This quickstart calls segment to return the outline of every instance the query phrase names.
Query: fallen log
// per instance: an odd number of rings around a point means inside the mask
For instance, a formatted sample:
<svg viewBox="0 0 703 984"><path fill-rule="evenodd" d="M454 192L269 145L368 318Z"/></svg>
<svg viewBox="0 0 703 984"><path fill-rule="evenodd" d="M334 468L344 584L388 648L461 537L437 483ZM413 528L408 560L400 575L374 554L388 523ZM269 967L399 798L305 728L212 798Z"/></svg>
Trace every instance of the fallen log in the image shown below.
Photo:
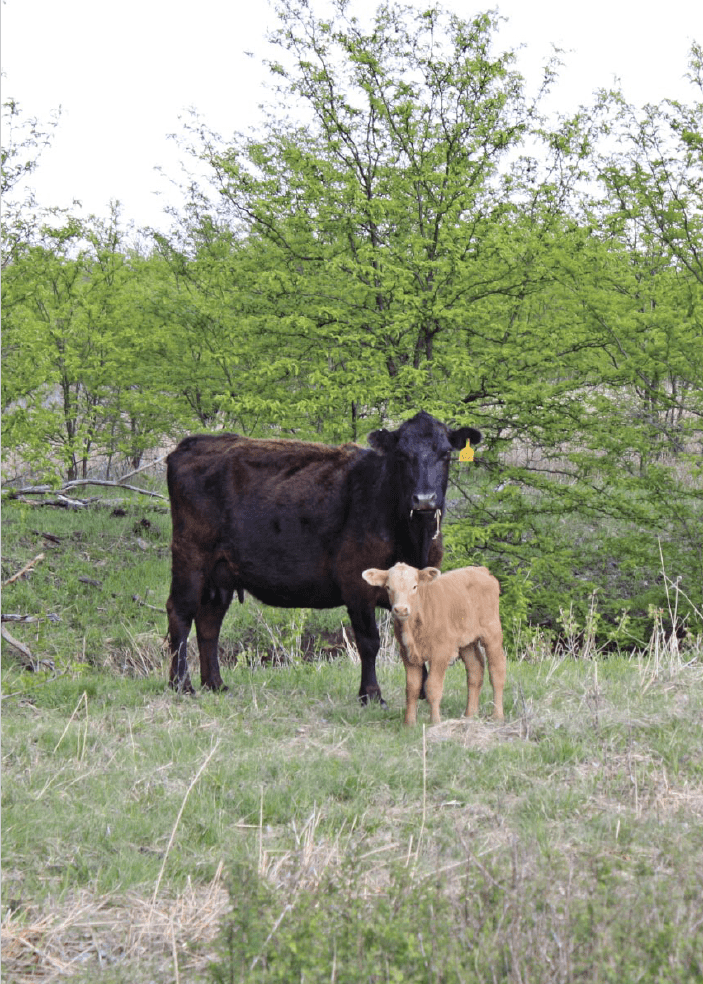
<svg viewBox="0 0 703 984"><path fill-rule="evenodd" d="M139 493L151 497L165 499L166 496L160 493L128 484L122 481L116 481L93 479L75 479L64 483L58 488L47 485L27 486L16 490L16 495L43 495L56 492L62 498L61 493L77 488L91 485L96 486L123 489ZM83 504L83 500L72 500Z"/></svg>
<svg viewBox="0 0 703 984"><path fill-rule="evenodd" d="M19 653L20 662L24 667L33 671L36 669L35 661L32 656L31 650L24 644L15 639L7 630L2 623L0 630L2 637L9 645Z"/></svg>

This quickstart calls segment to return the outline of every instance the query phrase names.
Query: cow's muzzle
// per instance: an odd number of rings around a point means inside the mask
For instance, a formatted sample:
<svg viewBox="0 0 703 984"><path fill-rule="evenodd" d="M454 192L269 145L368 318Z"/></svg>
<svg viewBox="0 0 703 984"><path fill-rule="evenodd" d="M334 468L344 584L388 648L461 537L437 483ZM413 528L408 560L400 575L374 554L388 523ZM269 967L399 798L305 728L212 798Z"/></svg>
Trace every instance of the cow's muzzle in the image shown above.
<svg viewBox="0 0 703 984"><path fill-rule="evenodd" d="M437 507L437 495L433 491L432 493L418 494L417 493L412 495L412 511L436 511Z"/></svg>
<svg viewBox="0 0 703 984"><path fill-rule="evenodd" d="M436 529L432 539L435 540L437 539L440 533L440 525L442 513L441 509L435 509L434 512L436 523ZM427 513L429 510L426 509L420 510L411 509L410 514L410 519L412 519L415 511Z"/></svg>

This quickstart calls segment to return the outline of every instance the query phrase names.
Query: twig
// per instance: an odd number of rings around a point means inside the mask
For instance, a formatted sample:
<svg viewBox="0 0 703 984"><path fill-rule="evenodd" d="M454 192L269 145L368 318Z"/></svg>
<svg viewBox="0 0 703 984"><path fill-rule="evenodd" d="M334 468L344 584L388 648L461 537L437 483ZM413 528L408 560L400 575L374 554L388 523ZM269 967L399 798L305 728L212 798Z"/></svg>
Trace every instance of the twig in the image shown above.
<svg viewBox="0 0 703 984"><path fill-rule="evenodd" d="M197 773L191 782L186 792L174 824L157 880L152 898L152 912L154 910L158 893L165 868L185 806L190 794L219 746L220 742L219 738L201 765Z"/></svg>
<svg viewBox="0 0 703 984"><path fill-rule="evenodd" d="M47 540L52 543L59 544L61 543L63 538L51 533L32 529L30 532Z"/></svg>
<svg viewBox="0 0 703 984"><path fill-rule="evenodd" d="M64 729L63 733L53 750L52 754L55 754L62 742L69 728L71 723L77 714L82 704L85 703L86 717L86 731L87 729L88 705L87 691L84 691L81 696ZM84 740L84 748L85 746L85 738Z"/></svg>
<svg viewBox="0 0 703 984"><path fill-rule="evenodd" d="M177 946L176 942L173 918L171 915L170 922L172 953L174 965L175 980L175 984L180 984L180 980L178 962Z"/></svg>
<svg viewBox="0 0 703 984"><path fill-rule="evenodd" d="M145 607L163 614L165 608L161 607L152 605L141 599L139 595L136 594L132 595L132 600L143 607Z"/></svg>
<svg viewBox="0 0 703 984"><path fill-rule="evenodd" d="M263 864L263 811L264 789L262 784L261 790L258 831L259 849L259 857L258 872L261 877L264 873Z"/></svg>
<svg viewBox="0 0 703 984"><path fill-rule="evenodd" d="M426 808L427 804L426 800L427 788L427 755L426 732L426 726L423 722L422 761L422 813L421 826L417 841L417 845L415 857L415 863L419 862L419 857L425 830L426 820Z"/></svg>
<svg viewBox="0 0 703 984"><path fill-rule="evenodd" d="M58 679L64 676L69 672L67 668L58 673L33 685L34 687L47 685L53 683ZM26 696L27 691L24 689L6 694L0 696L0 701L4 701L13 698ZM53 662L49 660L41 660L38 666L47 665L53 672L55 669Z"/></svg>
<svg viewBox="0 0 703 984"><path fill-rule="evenodd" d="M288 903L278 917L267 937L261 949L261 952L255 956L250 966L250 971L251 973L262 958L263 952L266 947L276 932L286 914L293 910L293 903Z"/></svg>
<svg viewBox="0 0 703 984"><path fill-rule="evenodd" d="M155 460L146 464L145 464L121 477L118 481L118 484L122 484L125 480L134 476L149 468L159 464L168 456L168 452Z"/></svg>
<svg viewBox="0 0 703 984"><path fill-rule="evenodd" d="M4 587L16 581L30 570L36 564L46 558L44 553L41 553L26 564L15 574L2 583Z"/></svg>

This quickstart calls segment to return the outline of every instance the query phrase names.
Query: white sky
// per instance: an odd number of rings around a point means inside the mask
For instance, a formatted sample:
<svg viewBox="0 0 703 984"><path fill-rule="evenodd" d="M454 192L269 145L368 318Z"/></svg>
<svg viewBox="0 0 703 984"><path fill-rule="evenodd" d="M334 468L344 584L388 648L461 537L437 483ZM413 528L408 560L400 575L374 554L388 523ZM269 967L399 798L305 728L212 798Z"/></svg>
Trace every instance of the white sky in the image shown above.
<svg viewBox="0 0 703 984"><path fill-rule="evenodd" d="M272 6L265 0L122 0L119 4L88 0L2 0L2 99L17 99L25 113L45 119L60 105L61 120L51 148L45 152L32 182L42 205L70 206L75 198L82 202L83 212L106 216L111 198L122 201L124 217L139 226L168 227L163 204L177 200L169 183L154 170L159 164L170 177L179 179L179 150L166 136L180 130L179 115L193 106L213 129L225 136L256 124L267 92L261 86L267 75L260 61L266 50L265 31L277 23ZM441 5L467 18L494 5L508 20L497 40L501 49L524 46L517 65L536 85L536 68L550 56L552 44L564 49L565 64L550 106L565 114L590 101L591 93L620 79L626 98L637 105L669 98L694 99L694 89L684 80L691 41L703 42L703 4L694 0L674 0L650 5L624 0L492 0L445 0ZM363 20L376 6L375 0L351 0L351 12ZM430 0L409 0L411 7L427 7ZM321 10L321 0L309 0L315 10Z"/></svg>

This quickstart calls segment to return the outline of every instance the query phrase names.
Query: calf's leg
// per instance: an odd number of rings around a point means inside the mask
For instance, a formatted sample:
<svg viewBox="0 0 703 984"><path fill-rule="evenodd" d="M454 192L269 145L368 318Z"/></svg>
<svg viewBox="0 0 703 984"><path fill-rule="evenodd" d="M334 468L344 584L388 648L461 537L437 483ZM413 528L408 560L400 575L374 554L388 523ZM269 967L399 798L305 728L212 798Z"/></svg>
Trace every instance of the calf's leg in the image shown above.
<svg viewBox="0 0 703 984"><path fill-rule="evenodd" d="M430 709L431 725L439 724L441 720L440 715L440 704L443 692L444 681L445 673L451 657L435 657L430 664L428 675L425 684L425 689Z"/></svg>
<svg viewBox="0 0 703 984"><path fill-rule="evenodd" d="M406 708L404 722L406 726L411 726L416 725L417 707L422 685L422 680L423 676L421 667L407 663L405 663L406 675Z"/></svg>
<svg viewBox="0 0 703 984"><path fill-rule="evenodd" d="M467 681L467 705L465 713L465 717L472 717L478 714L480 694L482 688L484 676L484 666L483 657L477 643L472 643L460 649L460 655L466 667Z"/></svg>
<svg viewBox="0 0 703 984"><path fill-rule="evenodd" d="M503 643L502 627L498 625L489 633L484 633L482 639L486 652L489 675L493 691L494 703L494 711L492 717L497 720L502 720L504 716L503 705L503 693L507 672L507 663Z"/></svg>

